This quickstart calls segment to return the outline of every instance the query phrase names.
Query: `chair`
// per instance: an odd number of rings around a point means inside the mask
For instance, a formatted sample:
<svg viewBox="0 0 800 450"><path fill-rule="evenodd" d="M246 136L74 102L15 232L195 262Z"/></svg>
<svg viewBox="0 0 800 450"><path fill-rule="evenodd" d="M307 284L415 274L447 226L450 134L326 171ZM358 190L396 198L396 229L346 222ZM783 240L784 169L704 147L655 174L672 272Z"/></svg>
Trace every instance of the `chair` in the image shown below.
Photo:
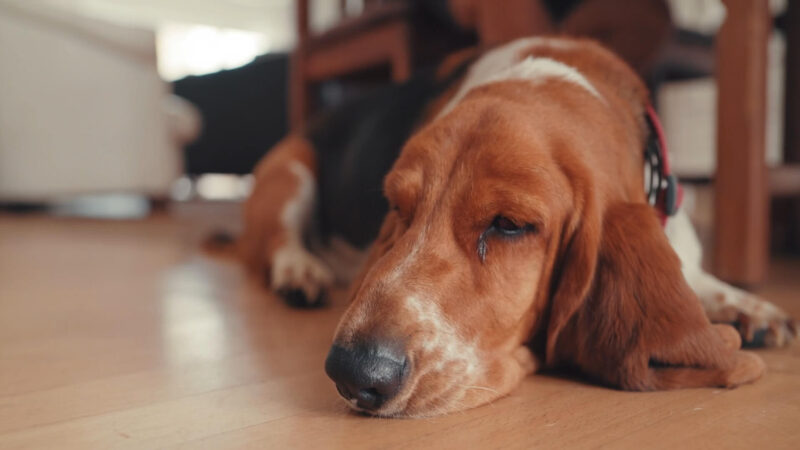
<svg viewBox="0 0 800 450"><path fill-rule="evenodd" d="M717 144L717 169L715 179L715 191L725 195L715 195L713 270L720 278L739 284L756 284L765 280L769 257L769 210L771 196L789 197L800 194L800 89L797 82L800 78L800 5L796 2L789 2L786 27L787 33L784 165L768 170L765 164L766 81L767 42L772 28L772 19L768 0L724 0L727 10L726 19L717 36L717 75L718 93ZM788 215L794 230L794 239L800 239L800 204L795 200L788 205L792 208Z"/></svg>
<svg viewBox="0 0 800 450"><path fill-rule="evenodd" d="M290 122L293 127L300 127L313 109L312 90L316 83L384 64L389 64L392 81L401 82L410 76L412 69L412 58L410 46L410 6L404 1L366 1L363 13L358 16L344 19L332 29L319 35L311 35L309 29L309 0L296 0L297 39L297 47L292 57L290 88ZM344 11L344 1L340 10Z"/></svg>
<svg viewBox="0 0 800 450"><path fill-rule="evenodd" d="M399 82L406 80L416 68L439 62L447 55L457 50L475 44L475 34L462 28L451 17L448 6L448 0L365 0L363 12L355 17L346 17L328 31L315 35L309 32L309 0L296 0L297 14L298 45L292 56L290 88L290 123L293 128L300 127L316 108L314 92L316 84L333 79L358 76L359 81L374 81L376 73L384 80ZM388 76L372 69L389 68ZM340 9L344 17L344 2L340 2Z"/></svg>

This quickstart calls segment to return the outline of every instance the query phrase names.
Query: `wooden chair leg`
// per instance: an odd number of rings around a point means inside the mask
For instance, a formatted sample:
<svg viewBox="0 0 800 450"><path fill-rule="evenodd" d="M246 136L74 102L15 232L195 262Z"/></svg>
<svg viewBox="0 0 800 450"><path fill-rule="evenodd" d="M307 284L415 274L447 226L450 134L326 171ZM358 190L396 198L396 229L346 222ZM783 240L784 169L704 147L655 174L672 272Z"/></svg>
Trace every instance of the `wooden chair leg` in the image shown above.
<svg viewBox="0 0 800 450"><path fill-rule="evenodd" d="M554 31L554 26L546 9L541 0L503 0L501 7L497 2L480 0L475 2L478 21L477 26L481 43L488 46L507 42L517 38L534 35L550 33Z"/></svg>
<svg viewBox="0 0 800 450"><path fill-rule="evenodd" d="M303 63L304 58L300 50L296 50L291 57L290 65L289 88L289 124L291 130L300 130L304 124L309 114L309 84L305 76L304 64Z"/></svg>
<svg viewBox="0 0 800 450"><path fill-rule="evenodd" d="M788 2L786 34L787 49L786 53L785 82L785 111L784 134L784 161L788 164L800 164L800 2L796 1ZM787 242L789 249L795 252L800 252L800 198L787 199L786 204L788 208L787 215Z"/></svg>
<svg viewBox="0 0 800 450"><path fill-rule="evenodd" d="M396 39L396 43L392 52L391 60L392 72L392 82L399 83L407 80L410 78L412 70L412 57L409 42L409 30L404 26L401 33L406 36Z"/></svg>
<svg viewBox="0 0 800 450"><path fill-rule="evenodd" d="M718 98L717 145L717 169L715 179L715 202L713 268L716 275L725 280L738 284L753 284L762 282L765 278L768 261L768 217L769 199L765 158L766 81L767 46L771 25L768 0L724 0L727 10L726 20L717 36L717 76Z"/></svg>
<svg viewBox="0 0 800 450"><path fill-rule="evenodd" d="M297 45L290 58L289 81L288 121L290 130L296 131L301 129L304 125L309 113L308 86L306 70L306 46L309 36L309 0L295 0L295 13Z"/></svg>

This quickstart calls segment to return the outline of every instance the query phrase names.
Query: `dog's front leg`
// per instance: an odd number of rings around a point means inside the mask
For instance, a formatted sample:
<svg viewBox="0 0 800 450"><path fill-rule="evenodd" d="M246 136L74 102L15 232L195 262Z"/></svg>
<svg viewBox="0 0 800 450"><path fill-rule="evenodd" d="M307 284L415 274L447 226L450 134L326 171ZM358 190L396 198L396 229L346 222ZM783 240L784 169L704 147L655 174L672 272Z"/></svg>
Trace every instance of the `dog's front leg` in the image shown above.
<svg viewBox="0 0 800 450"><path fill-rule="evenodd" d="M315 305L321 302L325 289L333 283L334 277L329 267L307 249L304 239L316 201L316 161L310 143L298 136L290 136L280 143L268 153L256 168L254 188L244 207L244 232L239 243L240 250L249 267L262 276L267 276L272 290L282 296L293 306Z"/></svg>
<svg viewBox="0 0 800 450"><path fill-rule="evenodd" d="M737 327L745 344L752 346L783 346L798 338L798 327L796 321L777 306L755 295L727 284L706 272L701 268L702 251L700 243L688 216L684 211L680 211L676 216L668 221L665 231L673 248L681 260L684 277L689 285L699 298L707 315L713 323L730 323Z"/></svg>

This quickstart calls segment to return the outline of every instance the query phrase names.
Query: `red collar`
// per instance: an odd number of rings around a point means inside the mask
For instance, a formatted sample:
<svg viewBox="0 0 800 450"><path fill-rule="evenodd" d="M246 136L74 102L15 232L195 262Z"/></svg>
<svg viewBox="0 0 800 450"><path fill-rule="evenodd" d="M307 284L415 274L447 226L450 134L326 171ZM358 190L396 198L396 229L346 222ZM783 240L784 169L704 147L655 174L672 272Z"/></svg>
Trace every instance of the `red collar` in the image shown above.
<svg viewBox="0 0 800 450"><path fill-rule="evenodd" d="M656 209L663 227L665 225L668 217L674 215L678 210L683 198L683 191L677 179L670 169L669 154L664 135L663 129L656 113L652 106L648 104L646 111L647 120L651 131L644 152L645 165L649 168L647 179L646 193L648 200Z"/></svg>

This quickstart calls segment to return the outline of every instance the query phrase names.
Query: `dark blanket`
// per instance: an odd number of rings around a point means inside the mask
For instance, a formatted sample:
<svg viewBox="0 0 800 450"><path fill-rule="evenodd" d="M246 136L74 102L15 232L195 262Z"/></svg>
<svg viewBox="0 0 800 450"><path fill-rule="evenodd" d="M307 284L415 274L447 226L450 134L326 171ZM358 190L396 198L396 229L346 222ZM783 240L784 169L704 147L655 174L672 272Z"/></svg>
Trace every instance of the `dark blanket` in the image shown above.
<svg viewBox="0 0 800 450"><path fill-rule="evenodd" d="M204 124L201 137L185 149L186 172L190 175L214 173L248 174L268 150L287 134L288 128L287 121L288 55L277 53L259 57L247 65L234 69L201 76L191 76L174 82L174 92L196 105L202 113Z"/></svg>

